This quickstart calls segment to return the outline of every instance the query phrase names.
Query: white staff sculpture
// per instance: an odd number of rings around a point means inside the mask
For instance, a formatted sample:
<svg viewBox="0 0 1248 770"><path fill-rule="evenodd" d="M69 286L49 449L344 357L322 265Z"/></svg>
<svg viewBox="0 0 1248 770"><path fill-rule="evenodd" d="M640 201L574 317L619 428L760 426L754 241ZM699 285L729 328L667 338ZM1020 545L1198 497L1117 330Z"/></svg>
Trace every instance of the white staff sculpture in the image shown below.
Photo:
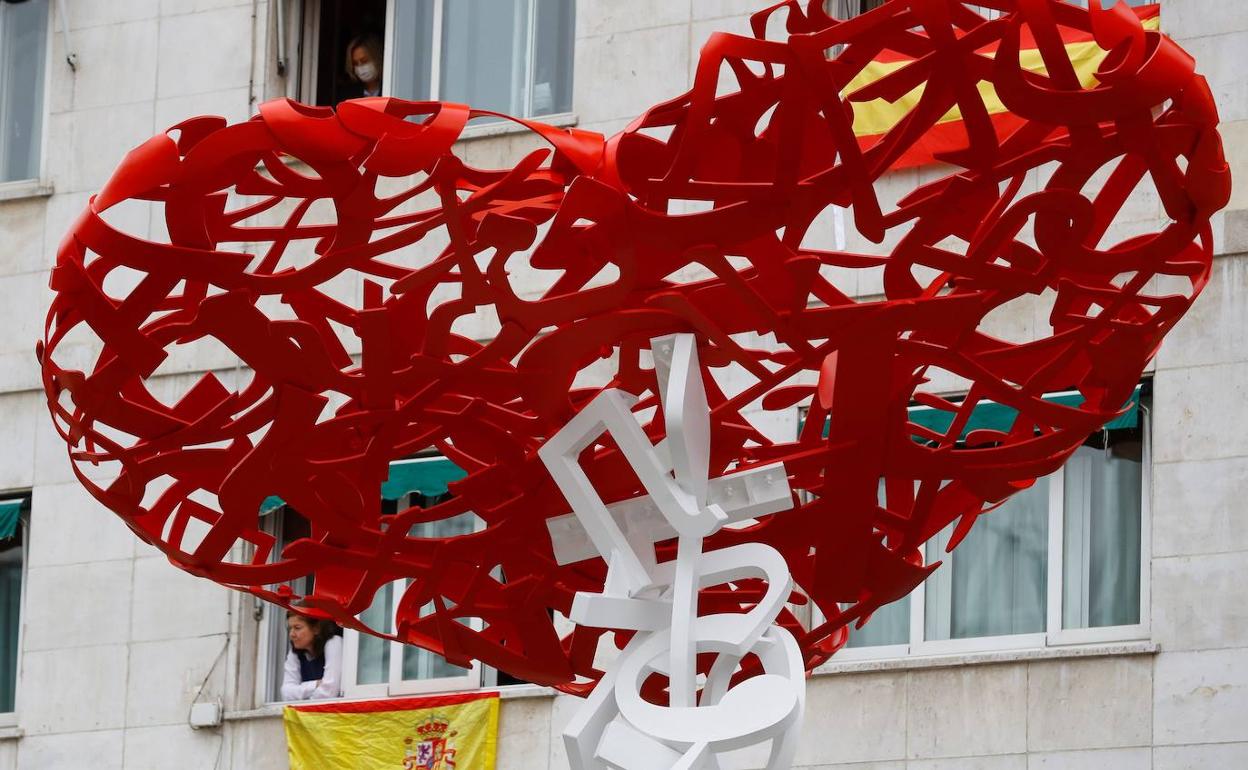
<svg viewBox="0 0 1248 770"><path fill-rule="evenodd" d="M773 622L789 597L793 581L780 552L764 543L740 544L704 554L702 542L724 526L789 509L793 502L782 463L757 467L709 481L710 418L693 334L679 334L652 340L652 352L661 392L667 438L652 446L630 409L637 398L619 389L606 389L544 445L538 453L574 511L571 515L548 520L556 557L561 565L601 556L609 566L603 592L576 594L570 620L584 625L637 631L563 733L571 764L574 769L619 768L623 770L718 769L718 754L771 741L767 770L790 768L805 700L805 672L799 647L790 633ZM577 460L581 453L604 433L610 434L649 494L608 506L601 500ZM748 613L697 615L698 589L748 578L762 578L768 584L765 596ZM641 698L641 686L654 672L668 677L669 706L656 705ZM758 657L763 673L730 686L741 660L750 653ZM677 556L673 561L656 562L654 543L677 536ZM717 656L704 682L699 683L694 661L701 652Z"/></svg>

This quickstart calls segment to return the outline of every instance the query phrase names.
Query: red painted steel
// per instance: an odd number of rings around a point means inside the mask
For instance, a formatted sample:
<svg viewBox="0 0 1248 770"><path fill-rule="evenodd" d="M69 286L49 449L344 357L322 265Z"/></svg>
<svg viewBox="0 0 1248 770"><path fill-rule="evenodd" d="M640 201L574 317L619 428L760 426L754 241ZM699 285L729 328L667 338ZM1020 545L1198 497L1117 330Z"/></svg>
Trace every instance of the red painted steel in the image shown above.
<svg viewBox="0 0 1248 770"><path fill-rule="evenodd" d="M298 603L373 634L356 619L384 583L409 578L393 636L465 664L473 657L530 680L584 693L598 675L591 662L601 628L558 633L551 613L568 611L574 592L602 587L602 561L557 566L544 521L568 509L534 451L599 390L582 372L609 372L609 385L635 393L652 439L663 432L648 340L669 333L695 331L712 413L712 473L782 459L801 498L795 509L714 537L707 546L764 541L784 553L797 583L829 619L810 631L786 614L813 668L844 642L847 625L911 591L928 573L917 547L955 520L959 540L982 513L1059 466L1088 435L1117 414L1157 347L1207 282L1212 254L1210 216L1227 203L1230 183L1209 88L1186 53L1122 8L1089 12L1052 0L982 0L1007 14L989 22L958 1L895 0L847 23L824 16L821 2L783 4L753 16L754 38L716 32L703 48L691 91L651 109L614 137L520 121L542 145L507 168L476 168L457 139L476 112L463 105L376 98L345 102L334 111L279 99L237 126L215 117L190 118L133 150L63 239L51 281L55 295L39 351L51 413L86 489L180 568L288 607ZM866 151L856 143L842 87L885 49L916 58L869 88L892 98L926 85L911 115ZM379 489L391 461L434 449L467 470L449 502L383 517ZM964 117L965 143L896 204L880 200L874 183L955 105ZM241 361L245 382L230 389L215 373L154 383L178 345L213 340ZM582 461L605 500L633 497L640 487L612 445L595 445ZM276 553L257 511L269 495L279 495L310 522L312 534ZM1061 42L1062 27L1090 33L1110 53L1093 89L1079 87ZM1035 341L1005 341L985 332L985 317L1016 301L1037 307ZM119 230L109 212L150 201L169 236L148 240ZM884 244L883 255L823 249L835 207L845 208L856 238ZM960 433L972 408L988 399L1018 410L1012 429ZM447 540L412 536L412 525L473 511L484 529ZM703 591L701 612L744 610L760 593L749 581ZM1128 197L1146 187L1168 217L1121 236ZM753 422L810 403L800 438L775 442ZM1003 136L985 112L976 83L991 83L1015 117ZM934 369L963 378L970 395L952 404L924 386ZM907 420L912 402L955 415L945 434ZM1043 50L1048 74L1023 71L1017 58L1021 34ZM470 319L496 319L498 333L484 342L461 332ZM1078 409L1044 401L1043 393L1074 387L1086 398ZM311 596L274 587L315 574ZM765 39L769 20L786 25L785 39Z"/></svg>

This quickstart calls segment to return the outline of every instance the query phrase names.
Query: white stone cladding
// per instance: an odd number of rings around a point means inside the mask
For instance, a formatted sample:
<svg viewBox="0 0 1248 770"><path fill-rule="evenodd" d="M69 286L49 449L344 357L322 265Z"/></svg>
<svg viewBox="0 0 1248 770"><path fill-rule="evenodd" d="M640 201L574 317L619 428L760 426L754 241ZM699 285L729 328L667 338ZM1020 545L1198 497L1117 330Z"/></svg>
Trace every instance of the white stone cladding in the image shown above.
<svg viewBox="0 0 1248 770"><path fill-rule="evenodd" d="M271 770L288 767L280 714L257 700L256 650L263 637L252 599L183 574L142 543L77 484L43 406L33 349L49 298L48 276L60 236L128 149L183 117L214 112L237 122L253 114L256 102L283 93L272 64L272 9L266 0L67 0L77 71L66 66L58 3L52 3L42 185L0 190L0 489L33 492L16 727L0 727L0 770L219 768ZM809 682L809 704L796 766L805 770L851 768L862 770L1179 770L1248 768L1248 338L1248 90L1242 70L1248 43L1248 3L1207 0L1162 0L1162 27L1196 57L1218 101L1227 153L1237 180L1230 208L1214 220L1218 256L1209 288L1161 348L1154 367L1150 641L1093 648L968 655L884 664L833 663ZM581 128L613 133L640 110L686 89L701 41L713 30L746 31L746 14L766 3L741 0L578 0L576 14L573 112ZM529 690L503 700L498 770L552 770L567 767L559 732L576 708L570 698ZM234 377L235 359L219 350L199 348L178 355L161 386L177 390L206 368ZM506 134L465 140L458 149L471 162L502 164L538 144L528 135ZM1018 303L992 320L1005 338L1028 338L1042 320L1040 303ZM220 729L191 730L187 712L195 696L222 700L228 716ZM163 226L148 207L133 206L115 214L130 233L156 236ZM910 169L880 183L886 205L937 172ZM1162 218L1157 198L1140 194L1129 203L1120 229ZM879 275L866 271L840 286L861 297L880 292ZM759 426L778 437L795 434L796 411ZM876 249L850 230L848 250ZM733 768L757 766L747 752ZM814 235L831 243L830 222ZM475 332L487 335L490 319L482 317Z"/></svg>

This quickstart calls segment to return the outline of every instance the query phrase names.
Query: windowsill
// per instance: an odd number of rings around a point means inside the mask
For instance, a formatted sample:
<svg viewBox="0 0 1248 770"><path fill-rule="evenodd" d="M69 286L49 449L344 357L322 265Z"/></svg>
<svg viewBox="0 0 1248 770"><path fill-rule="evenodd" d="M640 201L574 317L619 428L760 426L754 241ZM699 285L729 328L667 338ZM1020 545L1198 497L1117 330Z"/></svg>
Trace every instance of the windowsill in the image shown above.
<svg viewBox="0 0 1248 770"><path fill-rule="evenodd" d="M50 196L55 192L51 183L43 180L32 179L0 183L0 201L20 200L36 198L45 198Z"/></svg>
<svg viewBox="0 0 1248 770"><path fill-rule="evenodd" d="M4 725L0 727L0 742L7 741L18 740L24 736L24 730L16 725Z"/></svg>
<svg viewBox="0 0 1248 770"><path fill-rule="evenodd" d="M509 120L500 120L494 122L473 124L466 126L462 131L457 141L464 141L513 134L526 133L531 130L522 124ZM556 127L566 127L575 126L578 122L578 116L573 113L560 113L552 115L540 116L524 119Z"/></svg>
<svg viewBox="0 0 1248 770"><path fill-rule="evenodd" d="M1124 642L987 651L870 659L861 659L839 662L834 658L813 671L814 676L959 667L969 665L980 665L1068 659L1148 655L1155 655L1160 649L1153 641L1124 641Z"/></svg>
<svg viewBox="0 0 1248 770"><path fill-rule="evenodd" d="M977 665L1020 663L1038 661L1152 655L1159 653L1159 646L1153 641L1125 641L1123 642L959 653L891 658L867 659L827 663L812 672L812 676L949 668ZM224 721L242 721L280 717L285 706L305 704L313 701L272 702L255 709L226 712ZM497 688L482 688L486 690L496 689L501 700L555 697L559 693L554 688L532 685L522 685ZM314 703L344 703L386 700L382 698L342 698L319 700ZM0 728L0 740L20 737L21 731L17 728ZM418 698L423 696L393 696L397 698Z"/></svg>
<svg viewBox="0 0 1248 770"><path fill-rule="evenodd" d="M437 693L428 696L418 695L406 695L383 698L353 698L321 699L313 701L294 701L269 703L255 709L225 712L224 721L242 721L280 717L285 706L307 705L312 703L321 704L367 702L382 700L419 698L424 697L437 697ZM496 688L480 688L484 691L496 691L502 700L537 698L551 698L559 693L554 688L534 685L515 685ZM5 736L0 728L0 740Z"/></svg>
<svg viewBox="0 0 1248 770"><path fill-rule="evenodd" d="M503 136L527 133L531 131L527 126L510 120L500 120L493 123L469 125L463 129L456 143ZM578 122L578 117L572 112L531 118L525 119L559 128L575 126ZM284 154L281 159L286 166L305 171L311 169L303 160ZM38 188L45 191L41 193L31 193L21 196L16 195L12 197L36 197L36 195L51 195L53 191L50 185ZM263 161L258 161L255 168L263 168ZM8 184L35 184L33 183L21 182ZM4 194L0 192L0 200L5 200ZM0 184L0 191L6 186Z"/></svg>

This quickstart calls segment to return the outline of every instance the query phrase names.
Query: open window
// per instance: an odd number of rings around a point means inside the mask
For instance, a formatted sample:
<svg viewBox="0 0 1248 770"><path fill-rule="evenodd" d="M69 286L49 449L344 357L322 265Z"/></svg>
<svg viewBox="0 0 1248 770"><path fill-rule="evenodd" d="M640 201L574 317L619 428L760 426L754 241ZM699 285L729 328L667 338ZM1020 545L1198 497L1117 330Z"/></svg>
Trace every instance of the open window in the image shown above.
<svg viewBox="0 0 1248 770"><path fill-rule="evenodd" d="M477 688L481 686L481 665L476 661L468 669L451 663L438 654L410 645L389 641L347 630L344 651L344 690L348 697L392 696ZM448 460L439 457L413 459L392 464L390 477L383 489L383 513L395 513L409 507L429 508L451 498L446 483L463 476L462 471ZM370 608L359 616L369 627L394 634L398 602L411 581L405 579L391 583L380 590ZM453 537L477 530L479 521L474 514L466 513L452 518L414 525L408 535L414 537Z"/></svg>
<svg viewBox="0 0 1248 770"><path fill-rule="evenodd" d="M523 684L527 683L478 663L466 668L450 663L441 656L417 647L389 641L348 629L343 632L343 688L345 697L384 697ZM391 515L410 507L428 508L450 499L447 483L463 477L464 472L447 459L438 456L412 458L392 463L388 478L381 488L383 515ZM288 544L311 535L307 521L277 497L267 499L260 509L268 522L267 528L275 537L274 560ZM267 670L265 700L280 701L282 663L288 651L284 613L271 611L267 631ZM369 627L393 633L397 603L410 582L402 579L383 586L361 618ZM482 524L474 514L466 513L448 519L414 525L411 537L451 537L473 532ZM294 593L306 595L313 590L312 578L308 576L289 584Z"/></svg>
<svg viewBox="0 0 1248 770"><path fill-rule="evenodd" d="M363 95L360 80L352 71L353 44L375 39L380 48L381 93L408 99L452 101L523 117L548 116L571 110L575 5L573 0L499 0L488 2L451 2L447 0L306 0L299 4L301 35L298 95L301 100L327 106Z"/></svg>
<svg viewBox="0 0 1248 770"><path fill-rule="evenodd" d="M827 0L825 7L827 11L835 17L841 19L847 19L867 12L883 5L886 0Z"/></svg>
<svg viewBox="0 0 1248 770"><path fill-rule="evenodd" d="M283 21L297 25L300 32L297 50L301 65L288 71L287 77L298 77L297 87L290 89L301 101L318 105L332 106L344 100L364 96L365 87L354 73L351 47L354 43L377 49L371 54L380 60L374 62L379 74L384 74L386 39L387 0L302 0L291 13L289 4L283 8Z"/></svg>

